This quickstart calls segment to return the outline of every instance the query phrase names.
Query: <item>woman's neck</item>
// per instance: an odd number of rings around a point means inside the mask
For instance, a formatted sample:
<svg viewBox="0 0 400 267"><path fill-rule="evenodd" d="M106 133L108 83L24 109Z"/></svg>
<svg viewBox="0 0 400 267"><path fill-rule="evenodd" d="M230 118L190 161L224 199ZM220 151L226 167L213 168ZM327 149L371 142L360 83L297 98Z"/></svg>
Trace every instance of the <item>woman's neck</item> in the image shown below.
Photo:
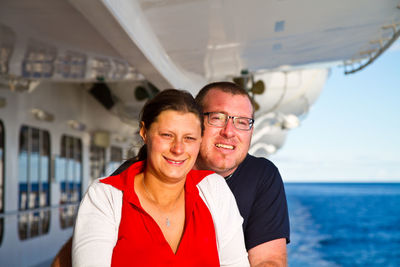
<svg viewBox="0 0 400 267"><path fill-rule="evenodd" d="M145 171L145 172L137 175L135 179L135 187L141 194L145 199L158 206L162 209L170 210L168 209L173 208L182 197L184 192L184 180L180 181L176 183L167 183L161 180L150 174Z"/></svg>

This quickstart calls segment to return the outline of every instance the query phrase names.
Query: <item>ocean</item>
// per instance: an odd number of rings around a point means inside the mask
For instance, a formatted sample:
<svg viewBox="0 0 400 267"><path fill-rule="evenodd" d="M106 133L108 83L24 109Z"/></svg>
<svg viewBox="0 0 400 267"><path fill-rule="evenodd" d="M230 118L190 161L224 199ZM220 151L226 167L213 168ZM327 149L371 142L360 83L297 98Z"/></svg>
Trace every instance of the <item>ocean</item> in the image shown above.
<svg viewBox="0 0 400 267"><path fill-rule="evenodd" d="M400 267L400 183L284 183L288 202L291 230L291 241L288 247L289 266L293 267L304 266L327 266L331 267L342 266L369 266Z"/></svg>

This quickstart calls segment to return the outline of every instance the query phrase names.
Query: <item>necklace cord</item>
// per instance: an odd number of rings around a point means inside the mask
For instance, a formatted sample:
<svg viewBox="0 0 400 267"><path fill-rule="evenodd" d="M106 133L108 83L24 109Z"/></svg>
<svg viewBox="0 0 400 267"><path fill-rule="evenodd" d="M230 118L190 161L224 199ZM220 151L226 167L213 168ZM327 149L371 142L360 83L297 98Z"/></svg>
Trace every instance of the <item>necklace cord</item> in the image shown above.
<svg viewBox="0 0 400 267"><path fill-rule="evenodd" d="M154 197L152 197L147 188L144 181L144 177L143 176L142 182L146 195L155 203L158 210L160 211L160 207L159 209L158 204L155 200ZM171 226L171 222L168 215L167 214L165 221L166 226L169 227ZM182 192L181 192L176 199L174 205L171 210L174 210L177 204L178 200L180 197Z"/></svg>

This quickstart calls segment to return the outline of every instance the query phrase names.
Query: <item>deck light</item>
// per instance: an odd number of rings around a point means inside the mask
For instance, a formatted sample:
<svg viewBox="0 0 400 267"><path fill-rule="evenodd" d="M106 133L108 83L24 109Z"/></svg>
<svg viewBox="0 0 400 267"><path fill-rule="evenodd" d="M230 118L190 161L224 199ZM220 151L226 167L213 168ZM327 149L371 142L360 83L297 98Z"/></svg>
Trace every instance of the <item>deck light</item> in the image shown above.
<svg viewBox="0 0 400 267"><path fill-rule="evenodd" d="M69 127L75 130L80 131L84 131L86 129L86 125L85 124L75 120L68 120L67 125L68 123Z"/></svg>
<svg viewBox="0 0 400 267"><path fill-rule="evenodd" d="M50 122L54 121L54 115L50 114L50 113L43 110L37 108L33 108L31 111L31 112L37 120Z"/></svg>

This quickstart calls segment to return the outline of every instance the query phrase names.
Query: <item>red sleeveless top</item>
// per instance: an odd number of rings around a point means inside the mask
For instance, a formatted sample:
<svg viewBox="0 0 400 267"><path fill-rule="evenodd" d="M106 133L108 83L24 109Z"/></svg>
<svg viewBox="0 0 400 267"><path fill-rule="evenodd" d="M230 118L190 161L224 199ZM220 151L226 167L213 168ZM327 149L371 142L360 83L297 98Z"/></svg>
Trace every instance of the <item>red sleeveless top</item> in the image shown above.
<svg viewBox="0 0 400 267"><path fill-rule="evenodd" d="M210 212L202 199L196 186L201 180L212 172L206 171L201 171L191 170L187 176L185 187L185 225L181 241L175 255L164 237L161 230L155 221L141 206L137 195L134 190L134 177L142 171L144 166L144 162L139 162L134 164L120 174L103 179L100 182L111 185L123 192L121 219L118 235L118 240L114 248L112 258L112 266L149 266L153 267L178 266L211 266L220 266L219 262L215 231L212 217Z"/></svg>

